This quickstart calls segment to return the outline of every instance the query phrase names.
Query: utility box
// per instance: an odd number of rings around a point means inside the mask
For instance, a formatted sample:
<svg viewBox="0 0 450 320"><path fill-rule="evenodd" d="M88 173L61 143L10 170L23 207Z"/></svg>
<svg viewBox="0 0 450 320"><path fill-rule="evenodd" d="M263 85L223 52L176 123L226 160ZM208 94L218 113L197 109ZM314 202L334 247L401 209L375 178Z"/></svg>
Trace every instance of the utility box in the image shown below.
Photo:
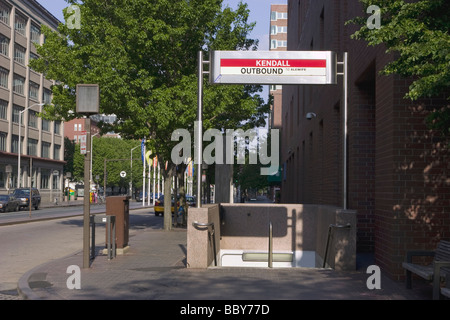
<svg viewBox="0 0 450 320"><path fill-rule="evenodd" d="M123 254L128 249L129 233L129 196L111 196L106 198L106 215L110 215L115 216L116 234L116 246L117 254Z"/></svg>

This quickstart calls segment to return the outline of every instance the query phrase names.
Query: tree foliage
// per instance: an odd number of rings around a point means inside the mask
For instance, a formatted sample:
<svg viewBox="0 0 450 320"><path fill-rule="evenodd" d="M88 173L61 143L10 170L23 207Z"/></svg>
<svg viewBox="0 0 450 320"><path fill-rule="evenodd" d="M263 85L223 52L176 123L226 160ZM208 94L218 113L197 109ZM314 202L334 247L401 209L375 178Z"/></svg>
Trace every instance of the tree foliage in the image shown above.
<svg viewBox="0 0 450 320"><path fill-rule="evenodd" d="M164 173L168 179L174 172L174 166L170 161L171 151L177 142L171 142L171 134L176 129L188 129L192 134L197 110L197 76L198 52L203 49L207 54L209 50L255 50L258 42L247 38L255 23L248 23L249 12L246 4L240 3L236 10L222 6L222 0L86 0L82 1L66 0L70 4L77 4L81 12L81 29L71 29L66 25L60 24L56 33L45 27L41 27L47 41L36 49L40 57L30 62L34 70L44 73L46 77L58 81L53 88L53 105L44 106L44 117L51 119L69 119L81 116L74 113L76 97L76 85L82 83L94 83L100 85L100 113L117 115L117 122L112 125L114 131L129 139L147 138L147 148L157 155L162 167L169 161L168 169ZM263 88L259 86L204 86L204 128L229 128L262 124L269 107L258 94ZM100 123L103 131L112 130L110 126Z"/></svg>
<svg viewBox="0 0 450 320"><path fill-rule="evenodd" d="M422 98L435 97L443 95L450 100L450 37L449 33L450 25L450 2L446 0L428 0L416 1L392 0L360 0L363 4L365 11L371 5L377 5L381 10L381 28L371 28L366 24L367 14L347 22L358 24L362 27L351 36L356 39L364 39L372 46L383 44L386 48L388 53L394 53L395 59L384 68L383 73L387 75L394 74L412 78L413 80L405 97L414 101ZM446 106L431 114L428 120L433 127L440 130L446 135L450 135L450 107Z"/></svg>
<svg viewBox="0 0 450 320"><path fill-rule="evenodd" d="M123 159L122 161L107 161L106 174L107 172L107 186L126 187L127 189L132 178L134 188L138 188L142 187L143 164L141 159L140 150L140 141L111 138L106 137L104 138L93 138L92 155L92 172L93 182L103 186L104 184L104 160ZM72 181L82 182L84 178L84 156L80 152L80 144L74 144L74 151L72 155ZM135 147L139 147L133 150L133 164L131 173L131 150ZM125 171L128 175L124 178L120 177L120 171ZM98 181L96 178L97 174L99 177Z"/></svg>

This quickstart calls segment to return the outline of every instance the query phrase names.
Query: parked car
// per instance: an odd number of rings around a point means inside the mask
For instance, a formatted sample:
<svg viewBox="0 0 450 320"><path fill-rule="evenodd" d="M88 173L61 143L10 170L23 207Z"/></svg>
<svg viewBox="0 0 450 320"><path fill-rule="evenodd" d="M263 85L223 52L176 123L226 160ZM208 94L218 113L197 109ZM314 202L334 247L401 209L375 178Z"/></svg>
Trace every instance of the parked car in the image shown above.
<svg viewBox="0 0 450 320"><path fill-rule="evenodd" d="M196 205L196 201L194 197L192 196L187 195L186 198L186 202L189 207L195 207Z"/></svg>
<svg viewBox="0 0 450 320"><path fill-rule="evenodd" d="M138 193L137 193L135 198L137 202L142 202L143 198L142 199L143 195L142 191ZM147 191L145 194L145 197L144 201L148 200L147 199Z"/></svg>
<svg viewBox="0 0 450 320"><path fill-rule="evenodd" d="M0 195L0 212L17 211L19 211L20 207L20 202L14 196L10 195Z"/></svg>
<svg viewBox="0 0 450 320"><path fill-rule="evenodd" d="M156 216L163 215L164 213L164 195L161 195L155 202L154 210ZM171 199L171 212L174 213L174 197L172 194ZM177 203L177 208L179 205L179 201ZM178 199L179 200L179 196Z"/></svg>
<svg viewBox="0 0 450 320"><path fill-rule="evenodd" d="M12 194L15 198L19 200L20 206L20 208L28 208L30 203L30 188L16 188ZM41 198L39 190L35 188L31 188L31 199L32 207L34 207L36 211L37 209L38 211L41 202Z"/></svg>

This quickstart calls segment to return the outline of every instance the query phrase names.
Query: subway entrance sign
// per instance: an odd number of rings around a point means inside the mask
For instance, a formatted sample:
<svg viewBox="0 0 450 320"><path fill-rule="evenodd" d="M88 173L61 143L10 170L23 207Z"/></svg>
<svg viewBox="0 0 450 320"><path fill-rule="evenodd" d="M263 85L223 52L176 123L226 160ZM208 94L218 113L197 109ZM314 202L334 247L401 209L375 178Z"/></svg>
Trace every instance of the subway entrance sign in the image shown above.
<svg viewBox="0 0 450 320"><path fill-rule="evenodd" d="M337 57L335 52L327 51L212 51L210 55L210 62L211 68L209 76L210 83L215 84L328 84L337 84Z"/></svg>

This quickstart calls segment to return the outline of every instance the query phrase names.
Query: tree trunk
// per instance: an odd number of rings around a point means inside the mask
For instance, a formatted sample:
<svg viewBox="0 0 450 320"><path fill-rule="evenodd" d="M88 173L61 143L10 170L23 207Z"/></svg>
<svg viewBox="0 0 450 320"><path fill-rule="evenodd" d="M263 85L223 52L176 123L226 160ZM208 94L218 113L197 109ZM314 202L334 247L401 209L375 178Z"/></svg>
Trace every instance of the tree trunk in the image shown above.
<svg viewBox="0 0 450 320"><path fill-rule="evenodd" d="M167 170L163 170L164 180L165 178L164 189L164 230L169 232L172 228L172 222L171 201L171 185L172 179L174 172L173 168L174 167L169 164Z"/></svg>

